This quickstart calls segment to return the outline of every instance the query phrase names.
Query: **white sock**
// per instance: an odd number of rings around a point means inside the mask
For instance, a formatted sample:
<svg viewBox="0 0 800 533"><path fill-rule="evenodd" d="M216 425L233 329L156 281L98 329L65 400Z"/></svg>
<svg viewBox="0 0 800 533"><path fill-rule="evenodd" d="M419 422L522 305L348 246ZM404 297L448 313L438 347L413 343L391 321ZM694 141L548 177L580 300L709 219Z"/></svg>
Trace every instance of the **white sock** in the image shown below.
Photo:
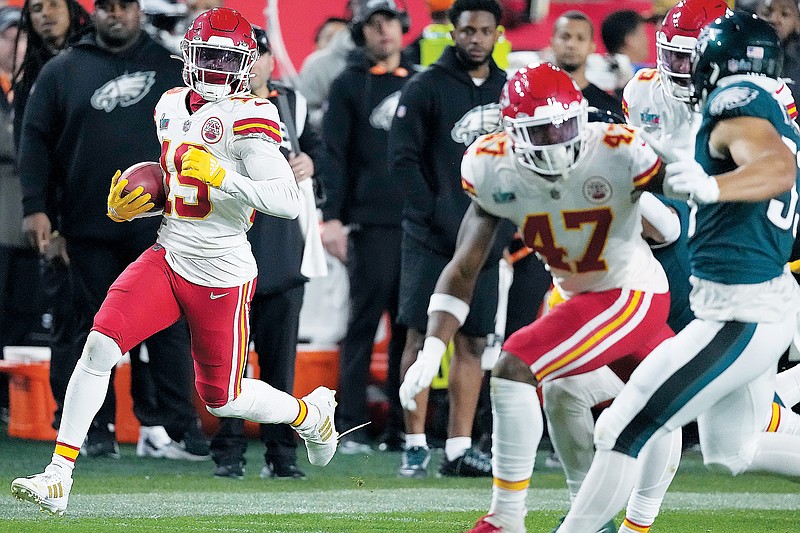
<svg viewBox="0 0 800 533"><path fill-rule="evenodd" d="M780 422L775 432L778 433L794 435L800 436L800 415L785 407L779 407L780 415Z"/></svg>
<svg viewBox="0 0 800 533"><path fill-rule="evenodd" d="M626 519L630 524L623 522L622 532L634 532L641 533L642 528L649 528L655 520L658 514L665 495L680 463L682 440L681 427L657 439L651 439L642 450L640 454L641 472L626 507ZM628 526L637 526L638 530Z"/></svg>
<svg viewBox="0 0 800 533"><path fill-rule="evenodd" d="M409 449L413 447L421 447L428 448L425 432L420 434L406 434L405 443L405 449Z"/></svg>
<svg viewBox="0 0 800 533"><path fill-rule="evenodd" d="M598 530L621 510L629 496L639 473L639 465L636 459L619 452L607 450L598 450L595 454L595 458L578 494L558 532L563 533L584 533Z"/></svg>
<svg viewBox="0 0 800 533"><path fill-rule="evenodd" d="M787 407L792 407L800 402L800 364L795 366L777 374L776 379L776 393Z"/></svg>
<svg viewBox="0 0 800 533"><path fill-rule="evenodd" d="M472 445L472 439L469 437L460 437L447 438L445 445L445 453L447 461L453 461L463 455Z"/></svg>
<svg viewBox="0 0 800 533"><path fill-rule="evenodd" d="M524 518L527 511L525 503L527 496L536 453L543 431L543 422L536 388L529 384L505 379L492 377L490 381L491 399L493 415L492 450L493 454L492 463L494 480L490 513L494 515L490 520L493 524L510 529L524 524Z"/></svg>
<svg viewBox="0 0 800 533"><path fill-rule="evenodd" d="M258 379L242 378L241 393L231 405L237 410L233 416L259 423L277 424L294 422L300 413L300 405L298 400L286 392L281 391ZM319 410L308 405L308 410L304 420L297 427L300 431L314 427L319 421L320 415Z"/></svg>
<svg viewBox="0 0 800 533"><path fill-rule="evenodd" d="M79 450L85 439L92 421L103 404L109 385L111 371L101 371L90 369L81 358L77 364L69 381L65 396L61 423L58 431L57 442ZM70 469L74 467L74 461L63 460L57 463L61 467Z"/></svg>

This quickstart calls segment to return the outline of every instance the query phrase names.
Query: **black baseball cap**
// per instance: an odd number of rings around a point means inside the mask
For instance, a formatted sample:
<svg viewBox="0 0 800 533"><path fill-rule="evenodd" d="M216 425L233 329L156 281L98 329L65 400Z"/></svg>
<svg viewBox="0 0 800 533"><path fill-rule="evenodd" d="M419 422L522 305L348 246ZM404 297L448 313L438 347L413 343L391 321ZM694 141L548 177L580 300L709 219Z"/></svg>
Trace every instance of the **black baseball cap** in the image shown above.
<svg viewBox="0 0 800 533"><path fill-rule="evenodd" d="M373 15L380 12L388 13L397 18L401 13L401 12L393 0L365 0L358 11L355 18L359 21L365 22Z"/></svg>
<svg viewBox="0 0 800 533"><path fill-rule="evenodd" d="M257 44L258 50L260 54L267 53L271 53L271 48L267 33L265 30L258 26L253 25L252 27L254 35L255 40Z"/></svg>

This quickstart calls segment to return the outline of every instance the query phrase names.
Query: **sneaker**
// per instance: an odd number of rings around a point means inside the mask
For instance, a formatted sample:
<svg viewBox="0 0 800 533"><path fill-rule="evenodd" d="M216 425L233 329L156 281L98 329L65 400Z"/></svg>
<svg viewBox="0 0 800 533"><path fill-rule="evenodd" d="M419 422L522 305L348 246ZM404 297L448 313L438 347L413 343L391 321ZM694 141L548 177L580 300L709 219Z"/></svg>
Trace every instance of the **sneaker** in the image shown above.
<svg viewBox="0 0 800 533"><path fill-rule="evenodd" d="M401 457L401 465L398 471L398 477L405 478L423 478L427 476L427 467L431 458L431 453L429 448L421 446L414 446L404 450Z"/></svg>
<svg viewBox="0 0 800 533"><path fill-rule="evenodd" d="M113 424L108 424L107 428L96 425L93 423L80 450L81 455L96 458L104 457L108 458L119 459L120 457L119 447L117 442Z"/></svg>
<svg viewBox="0 0 800 533"><path fill-rule="evenodd" d="M200 425L199 419L196 422L190 425L179 444L185 451L193 456L202 459L193 459L196 460L205 460L211 457L209 442Z"/></svg>
<svg viewBox="0 0 800 533"><path fill-rule="evenodd" d="M180 443L173 440L169 435L163 426L141 426L136 451L138 457L166 458L176 460L203 461L211 458L207 443L204 450L201 446L195 446L191 452L187 447L187 442L191 442L188 433Z"/></svg>
<svg viewBox="0 0 800 533"><path fill-rule="evenodd" d="M492 514L487 514L479 519L473 528L466 533L525 533L525 529L524 522L517 527L510 528L505 526L499 526L489 522L494 515Z"/></svg>
<svg viewBox="0 0 800 533"><path fill-rule="evenodd" d="M347 439L340 442L339 452L345 455L368 455L372 454L373 450L371 446L365 443L354 440Z"/></svg>
<svg viewBox="0 0 800 533"><path fill-rule="evenodd" d="M66 510L73 479L63 477L57 469L53 468L42 473L13 480L11 487L12 495L19 500L32 502L38 505L42 510L58 516L63 516Z"/></svg>
<svg viewBox="0 0 800 533"><path fill-rule="evenodd" d="M245 472L244 465L244 461L237 461L229 463L217 465L213 473L214 477L223 478L229 478L238 480L243 479Z"/></svg>
<svg viewBox="0 0 800 533"><path fill-rule="evenodd" d="M441 465L439 471L440 476L451 477L492 477L492 473L491 456L475 448L468 448L463 455L452 461L444 460Z"/></svg>
<svg viewBox="0 0 800 533"><path fill-rule="evenodd" d="M297 465L291 462L282 462L276 461L265 464L260 473L260 479L267 479L271 478L280 479L290 479L305 480L306 476L304 472L297 467Z"/></svg>
<svg viewBox="0 0 800 533"><path fill-rule="evenodd" d="M314 427L303 430L297 429L298 434L305 442L310 464L317 466L324 466L328 464L335 454L338 443L338 434L335 428L334 417L336 402L334 398L335 392L325 387L318 387L302 399L310 409L315 408L319 413L319 419Z"/></svg>

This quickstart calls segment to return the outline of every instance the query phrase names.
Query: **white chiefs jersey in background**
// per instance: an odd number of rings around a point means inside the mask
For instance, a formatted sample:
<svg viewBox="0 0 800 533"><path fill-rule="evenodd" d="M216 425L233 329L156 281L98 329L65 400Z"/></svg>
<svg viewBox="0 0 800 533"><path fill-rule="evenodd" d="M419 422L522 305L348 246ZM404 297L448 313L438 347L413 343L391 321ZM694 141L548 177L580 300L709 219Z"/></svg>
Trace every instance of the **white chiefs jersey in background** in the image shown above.
<svg viewBox="0 0 800 533"><path fill-rule="evenodd" d="M658 139L668 139L668 146L682 156L694 158L694 143L702 121L700 113L692 111L689 105L669 96L664 89L658 69L640 69L624 88L623 97L623 109L627 123L643 129ZM792 92L782 80L772 95L786 110L788 115L794 120L798 115Z"/></svg>
<svg viewBox="0 0 800 533"><path fill-rule="evenodd" d="M212 154L223 168L248 176L235 142L240 136L263 135L281 158L278 145L281 140L278 112L269 100L253 98L229 98L207 103L191 115L187 108L188 88L177 88L164 93L155 109L155 121L161 148L160 164L166 171L167 202L158 241L167 251L166 259L176 272L193 283L211 287L230 287L240 285L253 279L258 272L245 232L251 227L255 210L226 192L189 177L180 174L181 158L190 147L203 148Z"/></svg>
<svg viewBox="0 0 800 533"><path fill-rule="evenodd" d="M665 91L658 70L652 69L640 69L626 85L623 92L623 111L628 124L641 128L658 139L669 138L669 145L681 159L685 157L694 158L694 142L702 121L701 114L692 111L689 105L669 96Z"/></svg>
<svg viewBox="0 0 800 533"><path fill-rule="evenodd" d="M462 162L462 185L480 207L494 216L509 219L517 225L525 243L545 262L562 294L567 297L580 292L596 292L617 288L665 293L669 285L662 268L641 236L641 218L635 189L643 186L658 173L661 163L655 153L637 137L635 131L624 126L590 122L584 131L585 155L569 174L553 182L520 165L511 148L511 141L505 133L482 136L470 146Z"/></svg>

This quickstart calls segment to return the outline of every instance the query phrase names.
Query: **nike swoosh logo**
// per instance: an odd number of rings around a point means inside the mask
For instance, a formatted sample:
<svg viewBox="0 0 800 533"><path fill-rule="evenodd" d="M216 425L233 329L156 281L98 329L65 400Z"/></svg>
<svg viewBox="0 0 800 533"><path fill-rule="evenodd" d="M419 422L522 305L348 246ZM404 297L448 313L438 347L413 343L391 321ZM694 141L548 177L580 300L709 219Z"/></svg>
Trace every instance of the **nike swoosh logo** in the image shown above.
<svg viewBox="0 0 800 533"><path fill-rule="evenodd" d="M223 297L229 294L228 292L219 294L214 294L213 291L210 295L210 299L213 300L215 300Z"/></svg>

